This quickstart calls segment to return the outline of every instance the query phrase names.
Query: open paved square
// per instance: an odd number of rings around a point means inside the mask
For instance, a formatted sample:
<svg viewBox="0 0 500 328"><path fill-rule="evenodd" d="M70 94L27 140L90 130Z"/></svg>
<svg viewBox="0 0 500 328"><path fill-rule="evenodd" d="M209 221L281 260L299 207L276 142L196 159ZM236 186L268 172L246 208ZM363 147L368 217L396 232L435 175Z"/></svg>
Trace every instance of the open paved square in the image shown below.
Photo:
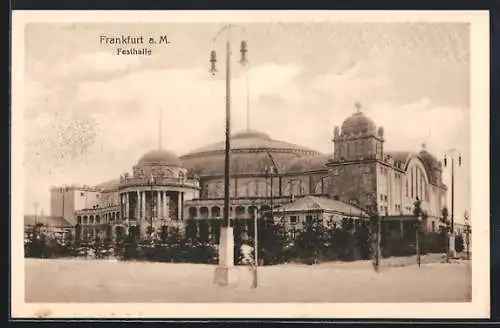
<svg viewBox="0 0 500 328"><path fill-rule="evenodd" d="M241 282L238 287L228 288L214 286L213 281L215 266L198 264L135 262L124 262L105 260L81 260L77 259L49 260L25 259L25 269L26 302L228 302L463 302L471 300L471 262L448 263L425 263L419 268L415 265L391 266L384 262L378 275L372 270L370 262L364 261L349 263L327 263L314 266L289 264L259 268L259 288L250 289L251 273L247 267L237 267L237 274Z"/></svg>

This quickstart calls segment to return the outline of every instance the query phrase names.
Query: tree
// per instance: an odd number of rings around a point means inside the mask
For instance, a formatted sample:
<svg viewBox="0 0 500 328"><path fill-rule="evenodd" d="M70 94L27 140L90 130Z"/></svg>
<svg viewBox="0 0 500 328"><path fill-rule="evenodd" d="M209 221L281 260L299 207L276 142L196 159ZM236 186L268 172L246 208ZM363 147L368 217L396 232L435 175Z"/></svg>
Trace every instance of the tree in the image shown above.
<svg viewBox="0 0 500 328"><path fill-rule="evenodd" d="M158 241L162 244L166 243L166 239L167 241L169 227L166 225L162 225L160 229L159 238L160 240Z"/></svg>
<svg viewBox="0 0 500 328"><path fill-rule="evenodd" d="M366 221L361 220L355 233L354 238L355 246L358 252L359 257L362 259L369 259L370 255L370 246L369 242L370 234L370 230L368 225Z"/></svg>
<svg viewBox="0 0 500 328"><path fill-rule="evenodd" d="M445 242L446 248L445 246L446 257L446 261L449 262L449 247L450 249L449 240L449 235L451 228L451 223L448 219L449 214L448 211L447 207L443 207L442 212L441 220L440 220L442 224L441 226L441 230L443 233L445 237Z"/></svg>
<svg viewBox="0 0 500 328"><path fill-rule="evenodd" d="M44 257L44 254L46 250L46 236L42 229L43 224L37 223L31 230L28 234L28 238L24 241L26 242L25 249L25 257L33 257L40 258Z"/></svg>
<svg viewBox="0 0 500 328"><path fill-rule="evenodd" d="M323 224L320 219L316 218L304 223L304 229L299 234L297 238L296 244L298 248L302 250L307 259L310 264L318 262L320 253L324 247L328 240L328 235L327 230Z"/></svg>
<svg viewBox="0 0 500 328"><path fill-rule="evenodd" d="M420 265L420 254L421 250L420 243L420 237L421 223L422 213L421 202L419 198L417 197L414 203L413 213L416 219L415 223L416 237L415 244L416 242L416 249L417 261L419 267Z"/></svg>
<svg viewBox="0 0 500 328"><path fill-rule="evenodd" d="M355 260L354 249L359 246L357 238L359 236L354 236L350 231L352 228L348 221L348 217L343 220L343 224L339 225L334 222L326 227L326 239L324 252L324 256L330 260L347 260ZM358 248L361 250L361 247Z"/></svg>
<svg viewBox="0 0 500 328"><path fill-rule="evenodd" d="M212 234L212 238L216 244L218 244L220 239L220 232L221 224L221 220L219 219L213 218L215 219L210 219L210 223Z"/></svg>
<svg viewBox="0 0 500 328"><path fill-rule="evenodd" d="M261 217L258 221L258 230L257 234L259 259L266 263L272 264L279 263L283 261L284 252L286 247L289 243L285 232L284 223L280 221L276 222L271 218L267 218Z"/></svg>
<svg viewBox="0 0 500 328"><path fill-rule="evenodd" d="M380 229L380 217L378 211L378 206L377 199L376 195L371 194L368 196L369 204L365 207L365 211L368 215L368 222L370 228L369 241L372 259L373 268L377 273L379 269L381 251L380 246L381 242Z"/></svg>
<svg viewBox="0 0 500 328"><path fill-rule="evenodd" d="M187 257L183 253L185 246L185 241L179 231L178 227L169 227L168 233L166 238L165 243L169 251L169 256L170 260L178 261L182 261Z"/></svg>
<svg viewBox="0 0 500 328"><path fill-rule="evenodd" d="M465 246L464 239L462 234L458 234L455 239L455 249L457 253L461 253L464 250Z"/></svg>
<svg viewBox="0 0 500 328"><path fill-rule="evenodd" d="M182 242L182 237L177 227L169 227L166 240L165 239L165 243L169 246L177 246L181 244Z"/></svg>
<svg viewBox="0 0 500 328"><path fill-rule="evenodd" d="M125 260L134 259L138 256L138 243L137 241L135 227L130 227L128 233L124 239L123 253L123 257Z"/></svg>
<svg viewBox="0 0 500 328"><path fill-rule="evenodd" d="M188 240L196 240L197 236L197 223L195 219L188 219L186 222L186 226L185 235Z"/></svg>
<svg viewBox="0 0 500 328"><path fill-rule="evenodd" d="M199 221L199 239L201 243L208 243L210 239L209 232L209 224L207 220L204 219Z"/></svg>

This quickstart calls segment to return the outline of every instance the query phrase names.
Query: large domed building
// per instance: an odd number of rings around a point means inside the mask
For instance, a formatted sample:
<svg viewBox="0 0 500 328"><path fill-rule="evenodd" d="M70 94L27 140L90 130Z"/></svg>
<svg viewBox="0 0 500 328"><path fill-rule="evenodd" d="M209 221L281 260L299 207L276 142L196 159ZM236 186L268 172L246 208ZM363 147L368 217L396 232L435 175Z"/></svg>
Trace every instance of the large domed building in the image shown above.
<svg viewBox="0 0 500 328"><path fill-rule="evenodd" d="M106 188L100 188L100 200L90 209L85 209L75 212L77 223L81 224L83 229L82 234L87 237L95 237L98 233L108 236L112 235L114 239L121 239L127 234L131 234L137 237L145 236L161 227L172 226L182 229L183 211L183 205L185 201L199 196L199 182L197 178L188 175L188 171L174 153L161 149L146 152L132 169L132 176L127 173L121 176L118 181L113 181L107 184ZM113 226L112 231L106 231L101 228L109 226Z"/></svg>
<svg viewBox="0 0 500 328"><path fill-rule="evenodd" d="M360 111L358 104L357 110L332 132L333 153L323 154L310 148L274 139L267 133L252 130L236 133L231 136L230 188L231 218L246 222L255 215L280 217L290 227L296 227L313 217L337 221L349 218L354 219L368 215L364 211L376 204L378 213L385 218L386 225L403 232L406 224L412 226L414 201L419 198L427 215L428 228L432 230L437 229L442 208L445 203L446 188L442 181L442 167L439 161L423 147L420 151L388 151L384 150L385 136L383 127L376 126L375 122ZM114 233L119 235L124 228L146 234L146 227L193 219L200 220L221 218L224 204L225 143L221 141L187 153L179 157L172 153L161 149L150 151L143 155L132 169L132 175L126 174L103 189L100 203L92 208L77 211L78 222L89 225L91 214L95 225L96 214L104 217L115 226ZM115 214L108 217L104 212L107 207Z"/></svg>
<svg viewBox="0 0 500 328"><path fill-rule="evenodd" d="M274 207L287 202L295 195L322 194L320 189L316 190L316 186L326 172L327 157L312 149L282 141L276 140L266 133L256 131L236 132L231 138L230 189L230 195L233 205L231 210L236 218L250 218L255 208L259 209L263 212L269 211L271 205ZM200 178L200 198L186 203L188 217L193 218L219 217L222 212L224 192L225 142L220 142L199 149L181 156L181 160L186 167Z"/></svg>

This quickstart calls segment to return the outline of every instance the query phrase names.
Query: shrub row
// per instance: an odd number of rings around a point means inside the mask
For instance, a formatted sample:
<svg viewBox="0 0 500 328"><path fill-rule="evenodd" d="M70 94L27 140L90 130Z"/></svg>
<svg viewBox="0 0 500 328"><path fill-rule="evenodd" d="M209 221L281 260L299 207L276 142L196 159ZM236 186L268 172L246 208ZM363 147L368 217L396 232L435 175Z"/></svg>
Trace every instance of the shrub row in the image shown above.
<svg viewBox="0 0 500 328"><path fill-rule="evenodd" d="M293 239L280 223L261 222L259 226L259 258L261 264L270 265L288 262L314 263L324 261L352 261L372 258L372 244L371 235L367 225L362 225L357 228L355 233L350 227L325 227L321 225L314 225L306 226L305 230L298 232ZM84 244L62 244L44 235L34 235L25 242L25 253L27 257L40 257L47 258L75 256L92 253L97 257L107 254L112 246L114 255L123 260L139 260L169 262L217 263L217 245L208 241L216 238L209 238L207 231L201 234L202 238L196 238L196 232L191 230L187 237L177 233L162 234L160 239L138 240L131 238L127 238L113 245L107 240ZM401 236L397 234L382 234L381 245L381 257L403 256L414 255L416 251L415 246L415 236ZM441 233L421 233L421 254L446 252L446 236ZM235 227L235 264L239 263L242 257L240 250L241 243L247 243L253 246L253 230L245 230ZM463 236L458 236L455 243L458 251L463 248Z"/></svg>

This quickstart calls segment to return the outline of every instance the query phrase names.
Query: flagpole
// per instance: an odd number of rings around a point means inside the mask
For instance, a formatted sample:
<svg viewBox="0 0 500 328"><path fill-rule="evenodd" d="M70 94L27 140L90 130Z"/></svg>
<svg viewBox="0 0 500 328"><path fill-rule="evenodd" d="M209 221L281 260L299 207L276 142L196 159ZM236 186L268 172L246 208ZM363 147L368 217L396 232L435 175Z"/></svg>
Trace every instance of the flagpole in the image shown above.
<svg viewBox="0 0 500 328"><path fill-rule="evenodd" d="M159 115L159 135L158 133L159 139L159 148L161 151L162 147L162 109L160 106Z"/></svg>
<svg viewBox="0 0 500 328"><path fill-rule="evenodd" d="M251 131L250 130L250 88L249 75L249 71L247 67L245 74L246 76L246 105L247 123L247 132Z"/></svg>

